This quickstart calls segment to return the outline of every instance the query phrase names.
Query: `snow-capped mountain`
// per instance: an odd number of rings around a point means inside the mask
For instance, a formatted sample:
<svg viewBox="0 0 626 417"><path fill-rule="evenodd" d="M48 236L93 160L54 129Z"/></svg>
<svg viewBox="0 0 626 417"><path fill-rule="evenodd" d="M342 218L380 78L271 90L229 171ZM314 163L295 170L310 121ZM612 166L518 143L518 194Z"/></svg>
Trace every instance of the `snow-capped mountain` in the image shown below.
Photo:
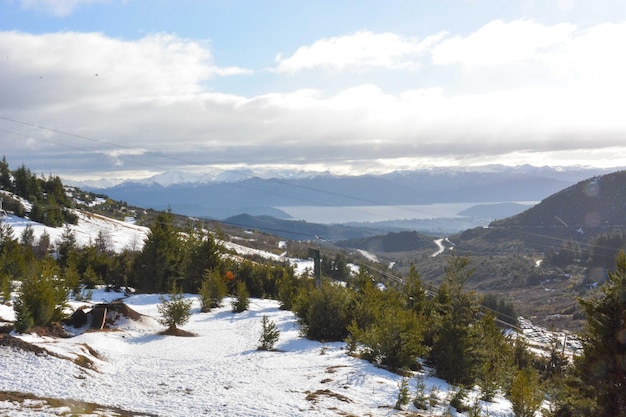
<svg viewBox="0 0 626 417"><path fill-rule="evenodd" d="M330 207L421 205L439 203L469 203L539 201L558 191L590 177L607 173L612 170L582 167L561 168L524 166L512 167L491 165L479 167L446 167L408 171L398 171L380 175L340 176L327 173L314 173L302 171L260 172L243 169L204 174L166 173L140 181L128 181L109 188L90 189L134 205L162 210L171 208L176 212L192 216L222 219L244 213L256 215L267 214L278 216L277 211L281 207L313 206Z"/></svg>

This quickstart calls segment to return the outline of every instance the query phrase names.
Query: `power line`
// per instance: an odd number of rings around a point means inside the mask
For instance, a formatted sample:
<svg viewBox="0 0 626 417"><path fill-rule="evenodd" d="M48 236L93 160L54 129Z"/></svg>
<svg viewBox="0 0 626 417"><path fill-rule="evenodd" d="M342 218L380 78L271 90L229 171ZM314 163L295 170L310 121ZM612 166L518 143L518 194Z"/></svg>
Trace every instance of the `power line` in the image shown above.
<svg viewBox="0 0 626 417"><path fill-rule="evenodd" d="M0 120L6 121L35 129L46 131L75 138L84 141L106 145L115 148L119 148L130 151L135 151L136 149L113 141L94 138L89 136L72 133L64 130L0 115ZM372 205L385 206L386 204L382 202L357 196L348 196L344 194L332 192L326 190L288 182L273 178L268 180L287 187L296 188L314 192L325 195L336 197L341 197L350 201ZM188 166L203 166L201 164L166 154L155 154L153 156L163 159L185 164ZM38 137L37 140L79 151L86 153L93 152L89 149L57 142L51 140ZM135 160L134 164L152 169L156 167L165 170L166 168L154 163L144 163L139 160ZM24 137L31 138L31 136L18 132L2 129L3 131ZM265 192L279 196L285 196L289 194L266 190ZM255 189L240 183L233 183L234 186L246 189ZM300 201L315 202L303 198L299 196ZM411 213L414 211L407 208L407 213ZM352 207L351 210L356 212L356 208Z"/></svg>
<svg viewBox="0 0 626 417"><path fill-rule="evenodd" d="M128 150L133 150L133 148L114 142L77 134L58 129L5 116L0 115L0 119L32 128L46 131L75 138L93 143L98 143ZM356 197L314 188L300 184L296 184L276 179L269 180L281 185L296 188L328 195L336 197L341 197L351 200L363 203L379 205L384 205L383 203L370 199ZM260 230L265 230L271 232L286 233L314 238L318 237L317 235L289 230L284 230L277 228L258 226L254 227ZM539 234L534 234L527 231L517 230L518 234L549 240L553 240L561 243L570 240L563 238ZM164 154L160 155L155 155L161 158L183 163L187 165L198 165L190 161ZM86 152L86 149L57 142L49 139L37 138L37 140ZM31 138L31 136L18 132L2 128L0 128L1 131L24 137ZM246 189L254 190L254 187L245 185L238 182L235 186ZM597 247L602 248L598 245L593 245L583 242L577 242L587 248ZM278 192L266 190L266 192L280 196L285 194ZM136 161L137 164L147 166L154 169L154 164L144 164ZM616 227L625 228L625 225L611 225L605 227ZM245 227L249 226L233 223L232 226ZM546 248L552 248L552 245L541 243ZM566 228L566 223L562 226L553 226L556 228ZM546 229L542 226L534 226L538 229ZM300 200L311 202L311 200L305 200L300 196ZM497 229L500 227L489 227L492 229ZM221 222L228 224L225 220ZM606 247L603 249L612 249Z"/></svg>

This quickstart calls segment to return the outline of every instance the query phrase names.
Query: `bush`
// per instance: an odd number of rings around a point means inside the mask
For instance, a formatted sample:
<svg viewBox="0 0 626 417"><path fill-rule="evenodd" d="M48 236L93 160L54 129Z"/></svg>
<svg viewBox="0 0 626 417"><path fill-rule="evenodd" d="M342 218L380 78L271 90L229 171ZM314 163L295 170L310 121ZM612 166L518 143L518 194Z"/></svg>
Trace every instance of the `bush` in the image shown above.
<svg viewBox="0 0 626 417"><path fill-rule="evenodd" d="M347 328L353 319L352 310L353 292L341 286L332 285L325 281L320 288L315 288L309 291L302 291L296 301L295 312L298 317L302 332L309 339L321 341L343 341L349 334Z"/></svg>
<svg viewBox="0 0 626 417"><path fill-rule="evenodd" d="M262 332L259 339L260 346L259 344L258 350L264 350L268 351L273 349L280 336L280 332L276 325L273 321L269 320L268 316L264 315L262 319Z"/></svg>
<svg viewBox="0 0 626 417"><path fill-rule="evenodd" d="M462 385L456 393L455 393L450 401L450 406L454 408L458 413L463 413L470 410L470 407L466 403L468 392Z"/></svg>
<svg viewBox="0 0 626 417"><path fill-rule="evenodd" d="M393 371L407 368L416 369L417 358L424 354L426 350L422 344L423 335L422 326L414 311L391 307L387 307L379 312L378 319L365 330L358 329L354 326L349 327L357 342L363 344L362 353L363 358L375 363L389 367Z"/></svg>

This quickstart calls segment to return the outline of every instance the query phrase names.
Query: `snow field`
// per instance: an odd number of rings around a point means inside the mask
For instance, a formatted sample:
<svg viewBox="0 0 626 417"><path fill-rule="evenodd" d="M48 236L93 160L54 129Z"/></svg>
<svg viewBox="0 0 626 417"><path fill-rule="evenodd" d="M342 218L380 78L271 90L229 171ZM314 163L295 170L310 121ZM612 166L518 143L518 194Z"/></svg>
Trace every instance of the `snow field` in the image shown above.
<svg viewBox="0 0 626 417"><path fill-rule="evenodd" d="M278 310L278 301L251 299L250 310L237 314L230 312L230 298L225 299L223 306L208 313L199 313L199 303L195 296L188 295L193 301L193 315L183 329L195 333L196 337L178 337L157 335L164 328L157 323L159 295L135 295L125 299L126 304L145 316L139 321L121 319L116 329L100 332L83 332L72 338L62 339L25 335L20 337L70 360L7 348L0 349L0 390L31 393L44 397L80 400L160 416L319 416L356 415L386 416L399 414L393 407L397 398L401 377L346 354L343 343L321 343L300 338L294 313ZM281 333L275 351L257 351L263 314L274 320ZM503 400L483 406L489 409L489 416L508 416L511 406ZM428 391L435 385L443 402L449 388L444 381L429 376L426 381ZM93 360L95 369L85 369L72 362L79 354ZM96 290L93 297L99 302L115 295ZM86 346L97 352L97 357L92 356ZM413 393L415 385L412 379L411 387Z"/></svg>

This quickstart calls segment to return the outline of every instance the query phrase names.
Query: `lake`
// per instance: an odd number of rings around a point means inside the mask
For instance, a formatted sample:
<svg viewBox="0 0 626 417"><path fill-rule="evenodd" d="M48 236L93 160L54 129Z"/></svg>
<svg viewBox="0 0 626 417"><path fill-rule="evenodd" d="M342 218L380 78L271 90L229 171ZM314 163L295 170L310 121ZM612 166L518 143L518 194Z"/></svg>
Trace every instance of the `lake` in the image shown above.
<svg viewBox="0 0 626 417"><path fill-rule="evenodd" d="M438 203L422 205L374 206L335 206L331 207L309 206L286 206L276 207L297 220L304 220L311 223L320 223L325 224L355 222L375 222L391 220L447 218L459 217L458 213L464 210L477 205L500 204L484 202L479 203L471 202L469 203ZM516 202L520 204L536 205L536 202Z"/></svg>

